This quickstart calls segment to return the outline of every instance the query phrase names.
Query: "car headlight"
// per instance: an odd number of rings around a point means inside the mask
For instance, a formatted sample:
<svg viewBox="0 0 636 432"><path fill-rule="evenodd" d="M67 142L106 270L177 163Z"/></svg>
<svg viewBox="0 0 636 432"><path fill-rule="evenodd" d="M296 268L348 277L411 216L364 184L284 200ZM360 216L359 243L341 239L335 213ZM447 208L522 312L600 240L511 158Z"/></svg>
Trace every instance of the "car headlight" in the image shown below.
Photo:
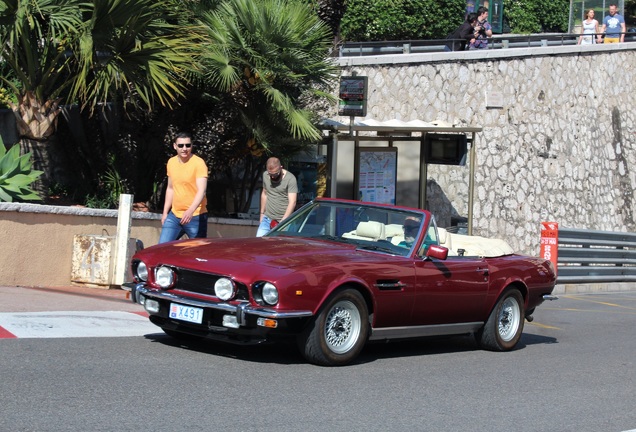
<svg viewBox="0 0 636 432"><path fill-rule="evenodd" d="M263 285L262 290L262 298L264 302L270 305L274 305L278 303L279 297L278 291L276 287L268 282Z"/></svg>
<svg viewBox="0 0 636 432"><path fill-rule="evenodd" d="M218 298L224 301L230 300L235 296L236 292L236 286L232 280L227 278L220 278L215 282L214 289L215 293Z"/></svg>
<svg viewBox="0 0 636 432"><path fill-rule="evenodd" d="M143 261L139 261L136 266L135 270L135 274L136 278L142 281L147 281L148 277L148 270L147 266Z"/></svg>
<svg viewBox="0 0 636 432"><path fill-rule="evenodd" d="M156 269L155 274L155 281L157 285L164 289L170 288L173 284L175 279L175 275L173 269L169 267L165 266L161 266Z"/></svg>

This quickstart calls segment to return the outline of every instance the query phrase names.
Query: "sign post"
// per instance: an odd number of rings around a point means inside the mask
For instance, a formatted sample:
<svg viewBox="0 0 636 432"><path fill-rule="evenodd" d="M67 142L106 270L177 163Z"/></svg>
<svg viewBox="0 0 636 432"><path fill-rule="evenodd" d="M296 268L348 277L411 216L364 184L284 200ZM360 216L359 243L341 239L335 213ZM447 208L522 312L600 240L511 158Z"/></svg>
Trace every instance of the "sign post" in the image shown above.
<svg viewBox="0 0 636 432"><path fill-rule="evenodd" d="M557 270L558 250L558 222L541 222L541 239L540 243L541 247L540 255L543 259L550 260L553 264L556 275Z"/></svg>

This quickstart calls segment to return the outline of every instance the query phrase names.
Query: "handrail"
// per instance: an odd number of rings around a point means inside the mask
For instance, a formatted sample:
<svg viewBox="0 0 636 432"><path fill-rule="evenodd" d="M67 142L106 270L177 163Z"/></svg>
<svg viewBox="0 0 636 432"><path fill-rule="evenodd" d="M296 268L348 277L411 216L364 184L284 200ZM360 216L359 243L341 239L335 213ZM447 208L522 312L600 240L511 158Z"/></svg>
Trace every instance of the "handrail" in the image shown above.
<svg viewBox="0 0 636 432"><path fill-rule="evenodd" d="M361 42L344 42L339 47L339 57L344 57L374 55L387 55L438 52L453 50L454 42L462 42L458 39L434 39L430 40L375 41ZM511 35L494 36L488 39L487 49L501 49L558 46L576 45L580 36L597 36L602 34L598 33L582 35L581 33L553 33L549 34ZM636 41L636 32L630 31L623 33L626 41Z"/></svg>

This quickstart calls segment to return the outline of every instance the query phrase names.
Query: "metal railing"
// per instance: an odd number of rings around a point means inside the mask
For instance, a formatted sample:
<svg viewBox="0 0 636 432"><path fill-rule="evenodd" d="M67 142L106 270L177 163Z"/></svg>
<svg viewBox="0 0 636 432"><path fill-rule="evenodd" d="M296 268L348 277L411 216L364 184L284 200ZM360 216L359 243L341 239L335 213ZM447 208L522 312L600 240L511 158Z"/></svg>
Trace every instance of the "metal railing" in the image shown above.
<svg viewBox="0 0 636 432"><path fill-rule="evenodd" d="M339 47L339 57L363 56L442 52L452 48L460 40L442 39L434 40L413 40L369 42L350 42L342 43ZM513 35L497 36L488 39L488 49L499 49L520 48L576 45L581 33L564 33L560 34ZM625 42L636 41L636 32L630 31L625 33Z"/></svg>
<svg viewBox="0 0 636 432"><path fill-rule="evenodd" d="M559 228L558 233L557 284L578 283L623 282L636 282L636 233L615 232Z"/></svg>

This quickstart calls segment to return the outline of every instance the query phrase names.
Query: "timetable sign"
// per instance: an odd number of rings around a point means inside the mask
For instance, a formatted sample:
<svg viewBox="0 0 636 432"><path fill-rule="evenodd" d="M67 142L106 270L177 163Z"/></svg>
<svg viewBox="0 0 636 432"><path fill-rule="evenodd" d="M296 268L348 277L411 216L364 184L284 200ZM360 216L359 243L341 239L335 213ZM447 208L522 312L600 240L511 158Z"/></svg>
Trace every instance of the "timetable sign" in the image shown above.
<svg viewBox="0 0 636 432"><path fill-rule="evenodd" d="M352 76L348 77L341 77L339 97L339 115L344 116L358 116L362 117L366 116L368 77L364 76Z"/></svg>

